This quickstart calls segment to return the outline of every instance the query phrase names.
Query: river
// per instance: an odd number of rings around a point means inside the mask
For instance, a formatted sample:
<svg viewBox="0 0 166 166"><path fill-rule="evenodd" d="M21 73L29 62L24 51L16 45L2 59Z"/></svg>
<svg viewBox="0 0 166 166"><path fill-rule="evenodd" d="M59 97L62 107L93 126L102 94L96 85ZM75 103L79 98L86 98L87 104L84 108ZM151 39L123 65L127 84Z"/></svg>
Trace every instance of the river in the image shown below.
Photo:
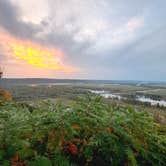
<svg viewBox="0 0 166 166"><path fill-rule="evenodd" d="M126 98L119 95L120 94L115 94L108 92L110 91L100 90L89 90L89 92L99 95L105 98L109 98L116 99L120 100L123 99L125 100ZM143 96L137 96L136 95L135 100L145 103L150 103L152 105L157 105L166 107L166 101L164 100L156 100Z"/></svg>

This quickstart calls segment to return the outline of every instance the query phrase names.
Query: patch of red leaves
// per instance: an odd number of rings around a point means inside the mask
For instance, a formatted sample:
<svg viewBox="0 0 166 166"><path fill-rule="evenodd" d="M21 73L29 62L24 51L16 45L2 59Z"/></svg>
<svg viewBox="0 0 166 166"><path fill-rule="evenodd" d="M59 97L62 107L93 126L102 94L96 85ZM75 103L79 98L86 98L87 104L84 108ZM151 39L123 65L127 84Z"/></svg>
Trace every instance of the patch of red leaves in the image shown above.
<svg viewBox="0 0 166 166"><path fill-rule="evenodd" d="M16 156L10 159L11 163L11 166L25 166L25 163L23 162L19 162L19 157L17 153Z"/></svg>
<svg viewBox="0 0 166 166"><path fill-rule="evenodd" d="M76 146L73 144L69 144L69 151L72 153L70 154L77 155L78 153Z"/></svg>

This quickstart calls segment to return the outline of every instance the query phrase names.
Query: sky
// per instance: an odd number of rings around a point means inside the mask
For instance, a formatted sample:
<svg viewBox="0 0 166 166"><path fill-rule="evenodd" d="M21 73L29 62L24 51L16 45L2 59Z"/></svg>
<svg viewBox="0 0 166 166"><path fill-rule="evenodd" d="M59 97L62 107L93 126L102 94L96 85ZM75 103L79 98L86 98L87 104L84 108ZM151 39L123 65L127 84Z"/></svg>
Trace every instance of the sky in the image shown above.
<svg viewBox="0 0 166 166"><path fill-rule="evenodd" d="M93 79L116 80L141 80L166 81L166 0L0 0L0 64L4 73L4 77L11 78L56 78L79 79Z"/></svg>

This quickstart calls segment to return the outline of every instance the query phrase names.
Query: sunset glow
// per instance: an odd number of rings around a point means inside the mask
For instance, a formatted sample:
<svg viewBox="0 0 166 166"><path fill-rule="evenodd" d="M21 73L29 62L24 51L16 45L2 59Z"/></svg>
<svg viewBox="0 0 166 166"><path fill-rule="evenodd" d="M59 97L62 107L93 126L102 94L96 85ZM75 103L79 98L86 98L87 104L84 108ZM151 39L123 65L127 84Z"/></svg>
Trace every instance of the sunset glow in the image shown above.
<svg viewBox="0 0 166 166"><path fill-rule="evenodd" d="M2 48L5 54L9 56L13 56L16 58L20 58L18 59L23 60L29 64L40 68L44 68L52 70L62 71L69 72L73 70L73 68L71 67L69 67L63 64L62 59L63 55L61 51L58 49L47 48L33 42L22 40L16 38L6 33L2 32L0 34L0 45Z"/></svg>

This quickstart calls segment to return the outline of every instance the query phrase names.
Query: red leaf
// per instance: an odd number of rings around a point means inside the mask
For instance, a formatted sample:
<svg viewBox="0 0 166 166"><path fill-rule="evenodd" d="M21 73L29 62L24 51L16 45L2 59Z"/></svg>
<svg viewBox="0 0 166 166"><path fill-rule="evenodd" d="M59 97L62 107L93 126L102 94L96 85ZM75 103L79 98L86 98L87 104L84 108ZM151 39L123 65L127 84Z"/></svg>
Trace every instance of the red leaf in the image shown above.
<svg viewBox="0 0 166 166"><path fill-rule="evenodd" d="M76 146L74 144L70 144L69 147L69 151L72 153L70 154L77 155L78 153Z"/></svg>

